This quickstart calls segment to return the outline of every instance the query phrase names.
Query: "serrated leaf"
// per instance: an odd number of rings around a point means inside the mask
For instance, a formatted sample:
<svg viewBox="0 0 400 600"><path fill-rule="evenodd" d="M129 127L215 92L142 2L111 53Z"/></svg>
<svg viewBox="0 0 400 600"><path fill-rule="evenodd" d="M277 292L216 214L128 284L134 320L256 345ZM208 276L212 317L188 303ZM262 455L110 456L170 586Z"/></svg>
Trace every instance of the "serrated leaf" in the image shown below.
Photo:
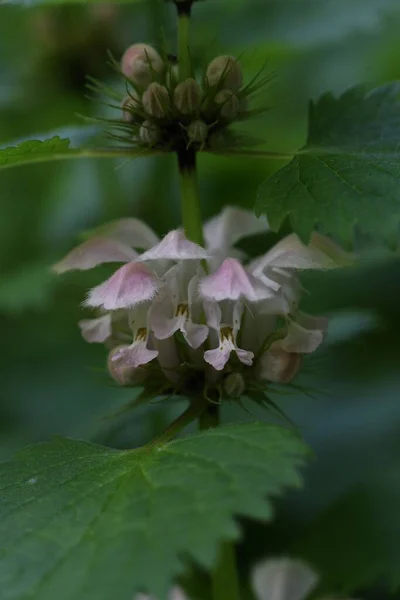
<svg viewBox="0 0 400 600"><path fill-rule="evenodd" d="M56 136L46 140L27 140L15 146L0 149L0 169L10 168L16 166L27 164L45 162L57 160L65 160L81 158L122 158L120 157L133 158L143 155L149 155L155 152L146 152L134 153L128 149L124 150L114 149L82 148L70 148L70 143L69 139Z"/></svg>
<svg viewBox="0 0 400 600"><path fill-rule="evenodd" d="M311 103L309 111L309 131L307 144L290 163L277 172L259 188L256 209L257 214L266 213L272 228L277 231L287 216L294 230L306 241L317 223L326 232L347 243L352 241L355 225L390 244L397 243L400 219L400 104L399 100L400 84L396 83L378 88L368 93L361 87L353 88L337 99L328 93L316 103Z"/></svg>
<svg viewBox="0 0 400 600"><path fill-rule="evenodd" d="M317 570L323 577L323 591L331 592L332 590L349 593L382 581L389 585L394 590L400 588L400 519L399 515L400 497L400 469L385 474L373 482L361 485L351 493L340 500L316 522L309 534L297 549L301 556L315 566Z"/></svg>
<svg viewBox="0 0 400 600"><path fill-rule="evenodd" d="M13 461L0 465L1 496L0 517L0 587L4 600L55 600L111 600L131 600L134 592L142 588L164 599L172 578L183 571L182 558L186 555L208 568L213 564L219 540L236 539L240 535L233 515L241 514L267 520L272 517L272 505L265 497L279 493L287 486L300 484L298 469L307 454L307 447L292 430L265 424L246 424L216 428L160 446L146 447L133 451L118 451L84 442L61 439L27 448Z"/></svg>

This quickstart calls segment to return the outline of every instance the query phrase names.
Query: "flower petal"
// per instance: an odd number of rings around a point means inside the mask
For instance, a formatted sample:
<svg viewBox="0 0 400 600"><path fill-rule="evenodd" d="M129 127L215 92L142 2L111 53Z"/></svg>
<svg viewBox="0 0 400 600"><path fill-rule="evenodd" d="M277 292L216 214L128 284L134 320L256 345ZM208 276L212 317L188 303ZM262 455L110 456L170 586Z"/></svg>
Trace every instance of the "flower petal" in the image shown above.
<svg viewBox="0 0 400 600"><path fill-rule="evenodd" d="M122 347L120 353L115 354L114 360L120 364L123 363L127 367L136 368L151 361L158 356L158 351L154 350L149 350L146 345L147 341L146 340L134 341L130 346Z"/></svg>
<svg viewBox="0 0 400 600"><path fill-rule="evenodd" d="M303 600L316 586L318 579L313 570L306 565L299 561L283 558L284 559L267 560L258 565L253 571L251 579L252 583L252 587L258 600Z"/></svg>
<svg viewBox="0 0 400 600"><path fill-rule="evenodd" d="M303 244L298 236L294 233L287 236L280 241L264 255L254 260L249 266L250 270L255 274L261 272L268 267L277 267L302 270L307 269L331 269L350 263L350 255L343 250L326 237L314 232L308 245Z"/></svg>
<svg viewBox="0 0 400 600"><path fill-rule="evenodd" d="M90 291L87 299L84 304L91 307L101 307L107 310L114 310L131 307L137 304L154 298L159 288L159 281L152 271L143 264L131 262L117 270L110 278Z"/></svg>
<svg viewBox="0 0 400 600"><path fill-rule="evenodd" d="M228 258L221 265L216 272L204 278L200 283L199 287L201 296L206 299L212 299L217 301L221 301L226 299L233 300L237 300L243 298L256 302L266 298L273 297L275 291L269 288L258 279L251 274L247 272L237 259Z"/></svg>
<svg viewBox="0 0 400 600"><path fill-rule="evenodd" d="M186 238L183 231L179 229L171 231L156 245L138 257L138 260L142 261L164 259L176 260L193 259L205 259L208 257L208 253L202 247Z"/></svg>
<svg viewBox="0 0 400 600"><path fill-rule="evenodd" d="M131 261L137 257L137 253L128 246L118 241L104 237L95 237L88 240L74 248L60 261L53 266L53 271L59 274L71 270L87 270L95 267L100 264L114 262L127 262Z"/></svg>
<svg viewBox="0 0 400 600"><path fill-rule="evenodd" d="M207 326L199 324L194 323L191 319L188 318L183 328L183 334L185 339L191 348L196 349L200 347L204 343L208 336L209 330Z"/></svg>
<svg viewBox="0 0 400 600"><path fill-rule="evenodd" d="M159 242L159 238L151 228L141 220L134 218L125 218L116 220L115 220L101 227L96 230L100 235L114 239L135 248L142 249L146 249L150 248Z"/></svg>
<svg viewBox="0 0 400 600"><path fill-rule="evenodd" d="M216 349L208 350L204 353L204 360L214 368L215 370L220 371L224 368L230 357L231 352L233 349L229 344L223 343Z"/></svg>
<svg viewBox="0 0 400 600"><path fill-rule="evenodd" d="M258 219L253 212L237 207L227 206L216 216L206 222L204 228L204 235L207 249L211 251L227 249L232 246L242 238L264 232L269 231L269 227L268 222L264 219Z"/></svg>
<svg viewBox="0 0 400 600"><path fill-rule="evenodd" d="M313 353L323 341L327 325L327 319L321 317L317 318L300 313L296 316L296 320L290 321L286 337L273 345L279 346L287 352L292 353Z"/></svg>
<svg viewBox="0 0 400 600"><path fill-rule="evenodd" d="M112 332L112 328L111 323L112 323L111 314L107 314L95 319L88 319L79 321L78 325L81 331L82 336L87 342L92 343L103 343L111 336Z"/></svg>

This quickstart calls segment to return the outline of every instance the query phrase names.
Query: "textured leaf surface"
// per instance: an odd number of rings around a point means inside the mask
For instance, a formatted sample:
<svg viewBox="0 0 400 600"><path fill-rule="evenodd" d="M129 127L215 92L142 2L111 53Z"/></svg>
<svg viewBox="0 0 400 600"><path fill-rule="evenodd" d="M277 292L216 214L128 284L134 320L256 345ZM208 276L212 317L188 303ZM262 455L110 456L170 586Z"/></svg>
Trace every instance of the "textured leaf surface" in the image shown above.
<svg viewBox="0 0 400 600"><path fill-rule="evenodd" d="M368 93L358 87L352 89L338 99L326 94L315 104L310 104L309 117L309 132L307 144L290 163L277 172L259 188L256 210L259 214L266 213L273 229L277 230L285 219L289 216L293 229L305 240L316 224L320 224L323 230L346 242L352 241L355 225L389 243L395 243L398 237L400 217L400 83L378 88Z"/></svg>
<svg viewBox="0 0 400 600"><path fill-rule="evenodd" d="M307 454L307 447L292 431L265 423L223 427L174 441L162 447L149 447L134 451L116 451L88 443L63 439L27 448L14 461L1 464L0 551L0 587L4 600L79 600L108 600L112 597L121 600L131 600L135 590L145 589L164 599L170 580L182 570L182 559L186 554L208 567L213 564L218 540L236 538L239 530L232 516L242 514L262 519L271 519L272 507L266 496L279 493L285 486L301 484L297 469Z"/></svg>
<svg viewBox="0 0 400 600"><path fill-rule="evenodd" d="M71 149L69 139L61 138L57 136L43 141L37 140L30 140L22 142L16 146L0 149L0 169L9 168L20 165L58 160L66 160L78 158L87 158L134 157L133 153L128 150L124 151L108 149L87 148L77 149Z"/></svg>
<svg viewBox="0 0 400 600"><path fill-rule="evenodd" d="M309 536L300 547L300 552L303 558L311 562L324 577L323 582L327 591L337 590L349 593L361 588L365 588L382 580L394 589L400 588L400 518L399 514L400 500L400 471L398 468L371 484L364 484L340 501L316 523Z"/></svg>

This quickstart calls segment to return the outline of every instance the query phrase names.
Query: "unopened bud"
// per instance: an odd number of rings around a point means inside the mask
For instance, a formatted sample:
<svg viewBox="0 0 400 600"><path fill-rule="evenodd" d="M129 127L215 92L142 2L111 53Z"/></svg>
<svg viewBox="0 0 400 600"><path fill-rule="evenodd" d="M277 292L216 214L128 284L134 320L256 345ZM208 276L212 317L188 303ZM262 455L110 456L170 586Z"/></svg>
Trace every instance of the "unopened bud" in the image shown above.
<svg viewBox="0 0 400 600"><path fill-rule="evenodd" d="M301 355L297 353L290 353L278 348L272 348L261 356L260 361L258 366L259 370L259 375L261 379L279 383L288 383L292 381L299 371L301 363Z"/></svg>
<svg viewBox="0 0 400 600"><path fill-rule="evenodd" d="M154 79L157 74L161 74L164 69L164 64L162 59L156 50L149 45L141 43L130 46L125 52L121 60L121 67L122 73L136 85L143 88L147 87Z"/></svg>
<svg viewBox="0 0 400 600"><path fill-rule="evenodd" d="M129 96L128 96L122 101L121 106L123 113L123 117L124 121L129 122L133 122L133 113L138 106L139 98L138 94L134 91L132 91Z"/></svg>
<svg viewBox="0 0 400 600"><path fill-rule="evenodd" d="M197 82L192 78L189 78L178 84L174 92L174 101L175 105L182 114L187 115L192 114L197 111L200 106L201 98L201 89Z"/></svg>
<svg viewBox="0 0 400 600"><path fill-rule="evenodd" d="M120 385L124 386L142 383L148 377L148 371L141 367L133 367L126 362L125 356L125 352L130 346L125 344L113 348L108 355L107 366L109 373L114 380Z"/></svg>
<svg viewBox="0 0 400 600"><path fill-rule="evenodd" d="M216 104L220 105L220 115L225 119L230 120L234 120L238 114L240 110L240 102L236 94L231 90L227 89L223 89L216 94L215 99Z"/></svg>
<svg viewBox="0 0 400 600"><path fill-rule="evenodd" d="M207 140L209 127L204 121L200 120L195 120L187 127L187 131L188 137L191 142L199 143L203 143Z"/></svg>
<svg viewBox="0 0 400 600"><path fill-rule="evenodd" d="M158 118L164 118L170 109L170 98L168 90L166 87L156 82L152 82L142 96L142 102L144 110L153 117Z"/></svg>
<svg viewBox="0 0 400 600"><path fill-rule="evenodd" d="M207 66L206 77L209 85L212 86L223 85L223 87L236 91L242 84L243 79L241 67L238 62L234 57L225 55L227 56L218 56Z"/></svg>
<svg viewBox="0 0 400 600"><path fill-rule="evenodd" d="M224 379L223 384L223 390L228 397L229 398L236 398L241 397L245 390L245 382L243 376L239 373L231 373Z"/></svg>
<svg viewBox="0 0 400 600"><path fill-rule="evenodd" d="M159 141L161 132L159 128L153 123L149 121L144 121L140 129L139 136L141 141L146 144L150 146L154 146Z"/></svg>

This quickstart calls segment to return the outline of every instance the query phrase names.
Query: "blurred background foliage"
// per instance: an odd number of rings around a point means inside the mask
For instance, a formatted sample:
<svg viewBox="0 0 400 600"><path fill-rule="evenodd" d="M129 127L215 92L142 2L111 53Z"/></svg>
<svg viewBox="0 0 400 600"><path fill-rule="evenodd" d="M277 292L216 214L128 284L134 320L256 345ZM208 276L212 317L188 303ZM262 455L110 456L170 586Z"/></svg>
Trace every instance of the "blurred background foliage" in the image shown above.
<svg viewBox="0 0 400 600"><path fill-rule="evenodd" d="M0 173L0 331L4 343L0 368L0 451L3 458L24 444L49 438L54 433L125 447L142 444L162 429L180 405L152 404L114 418L110 416L132 399L132 391L115 388L104 373L104 349L82 342L76 323L83 313L80 304L88 287L101 279L101 271L55 278L48 267L77 242L83 230L129 214L147 220L160 235L179 223L179 200L174 157L160 157L119 163L93 160L25 167ZM387 488L388 477L400 496L400 346L398 339L400 312L400 263L396 252L378 248L370 238L357 240L363 254L358 267L343 272L315 274L303 279L308 293L303 304L308 311L331 316L328 344L308 362L299 382L303 390L291 388L274 397L315 449L316 458L306 473L306 489L277 502L277 521L269 528L245 522L246 535L241 552L243 570L261 556L292 551L312 558L328 581L334 569L357 571L357 542L348 553L339 544L321 558L318 549L324 543L315 534L315 524L332 510L344 516L337 522L343 543L359 534L352 530L352 511L339 509L356 490ZM359 82L375 85L400 78L400 2L379 0L208 0L196 4L193 11L192 50L194 66L199 67L220 52L239 55L248 80L263 66L275 77L256 101L272 108L248 126L248 132L263 138L267 147L277 151L298 148L305 139L307 100L329 90L338 93ZM41 139L53 134L68 135L76 145L98 134L76 114L97 115L107 110L96 100L88 100L85 86L87 73L114 85L116 79L106 60L109 49L117 59L131 42L148 41L176 52L174 6L154 0L144 0L131 4L99 4L43 6L6 4L0 7L0 147L30 138ZM204 215L211 216L227 203L253 208L257 188L281 163L256 159L229 159L206 155L200 157L200 182ZM248 404L247 411L231 405L224 409L225 420L271 419L261 408ZM389 531L400 533L398 504L393 502L383 509ZM385 580L360 592L365 597L384 598L391 583ZM251 255L267 248L277 237L272 234L244 246ZM397 560L400 572L400 542L380 560ZM379 520L379 505L371 518Z"/></svg>

